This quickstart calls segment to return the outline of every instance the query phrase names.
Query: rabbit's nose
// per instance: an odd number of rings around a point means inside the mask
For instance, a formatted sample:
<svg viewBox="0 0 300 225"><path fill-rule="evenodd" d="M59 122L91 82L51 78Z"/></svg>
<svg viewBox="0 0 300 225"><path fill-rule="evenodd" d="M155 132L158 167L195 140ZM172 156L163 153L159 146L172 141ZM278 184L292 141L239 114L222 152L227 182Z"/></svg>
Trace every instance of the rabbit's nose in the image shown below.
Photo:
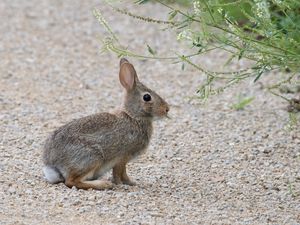
<svg viewBox="0 0 300 225"><path fill-rule="evenodd" d="M166 113L168 113L170 109L168 105L166 108Z"/></svg>

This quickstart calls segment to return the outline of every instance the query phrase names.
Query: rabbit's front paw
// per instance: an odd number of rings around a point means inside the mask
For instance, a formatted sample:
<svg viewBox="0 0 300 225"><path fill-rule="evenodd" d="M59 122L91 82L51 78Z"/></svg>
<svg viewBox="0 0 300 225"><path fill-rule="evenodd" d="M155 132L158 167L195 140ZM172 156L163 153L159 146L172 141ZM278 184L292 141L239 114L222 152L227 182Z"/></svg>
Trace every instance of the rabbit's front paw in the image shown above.
<svg viewBox="0 0 300 225"><path fill-rule="evenodd" d="M112 181L113 183L117 185L122 184L133 186L137 185L136 184L136 182L132 181L128 178L129 179L122 179L118 177L114 177Z"/></svg>
<svg viewBox="0 0 300 225"><path fill-rule="evenodd" d="M135 186L136 184L137 183L129 179L125 179L127 180L123 180L122 183L126 185Z"/></svg>
<svg viewBox="0 0 300 225"><path fill-rule="evenodd" d="M117 185L122 184L122 182L120 178L118 177L114 177L112 180L113 183Z"/></svg>

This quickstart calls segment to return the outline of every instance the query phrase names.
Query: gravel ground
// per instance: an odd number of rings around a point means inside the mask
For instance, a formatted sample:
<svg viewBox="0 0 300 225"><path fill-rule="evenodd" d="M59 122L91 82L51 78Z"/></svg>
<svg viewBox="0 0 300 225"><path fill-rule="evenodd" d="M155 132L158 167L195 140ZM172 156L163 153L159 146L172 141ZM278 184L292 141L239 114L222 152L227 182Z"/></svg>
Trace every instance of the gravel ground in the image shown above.
<svg viewBox="0 0 300 225"><path fill-rule="evenodd" d="M244 83L210 99L209 104L203 105L191 98L203 76L189 67L183 74L179 66L167 62L132 60L142 81L159 92L171 105L171 119L155 121L155 132L148 150L145 154L129 164L129 174L139 185L133 186L120 185L109 191L82 190L70 189L62 184L52 185L45 182L41 171L42 163L41 156L43 143L49 132L70 120L97 112L110 110L121 103L122 94L118 79L118 58L109 54L100 55L98 37L104 31L90 12L95 5L101 8L117 33L122 31L123 39L135 49L146 52L145 43L149 43L163 54L177 47L175 42L166 40L172 37L170 33L155 30L155 26L139 23L133 23L131 19L115 13L97 1L64 1L34 0L30 1L2 0L0 4L0 15L1 21L0 60L1 143L0 160L0 224L300 224L300 130L287 131L288 119L285 102L265 92L261 84ZM229 106L236 101L239 94L257 97L244 111L232 111ZM224 59L224 53L214 52L203 58L203 65L216 69ZM161 6L148 4L138 10L139 14L150 14L162 19L166 12ZM269 74L262 82L268 82L276 74ZM231 66L238 68L244 62L240 62Z"/></svg>

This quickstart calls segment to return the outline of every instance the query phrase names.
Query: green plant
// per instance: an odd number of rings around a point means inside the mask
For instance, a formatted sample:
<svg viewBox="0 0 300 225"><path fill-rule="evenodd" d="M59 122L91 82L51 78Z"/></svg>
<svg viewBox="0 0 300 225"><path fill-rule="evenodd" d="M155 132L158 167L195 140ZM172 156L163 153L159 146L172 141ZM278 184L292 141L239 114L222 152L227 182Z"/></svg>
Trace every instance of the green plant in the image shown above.
<svg viewBox="0 0 300 225"><path fill-rule="evenodd" d="M186 6L190 6L191 5L191 1L189 0L166 0L162 1L162 2L170 4L171 3L176 3L180 5ZM141 4L146 3L151 1L151 0L137 0L136 3ZM151 2L155 2L155 0L152 0L153 1Z"/></svg>
<svg viewBox="0 0 300 225"><path fill-rule="evenodd" d="M240 94L238 97L238 102L232 105L231 108L235 110L242 110L248 105L256 98L254 97L245 97L243 98Z"/></svg>
<svg viewBox="0 0 300 225"><path fill-rule="evenodd" d="M297 113L291 112L289 112L289 119L288 123L285 128L286 130L290 131L294 130L298 127L299 123L298 121L299 119L297 115Z"/></svg>
<svg viewBox="0 0 300 225"><path fill-rule="evenodd" d="M192 66L205 74L206 78L204 82L200 84L197 92L200 98L206 99L211 95L221 93L227 88L245 79L252 79L254 83L259 80L263 75L273 70L278 70L284 73L286 70L291 71L282 80L278 77L274 83L267 88L271 93L281 96L275 89L286 83L300 83L295 78L300 70L300 0L195 0L191 1L188 8L177 8L166 1L154 0L169 10L169 18L165 21L134 14L123 9L111 6L115 11L145 22L154 23L165 26L169 29L174 29L177 33L177 40L189 45L193 52L189 54L178 52L174 52L170 55L166 56L161 56L157 55L157 51L148 45L149 55L143 55L139 53L132 52L129 46L124 47L105 21L99 9L94 10L95 15L99 21L108 31L108 36L103 39L103 51L108 50L116 53L120 56L127 56L151 59L167 60L171 60ZM252 62L251 66L235 71L211 71L206 69L193 58L216 49L228 52L228 59L224 66L226 67L231 61L236 60L247 59ZM145 3L145 0L138 0L137 3ZM284 100L291 101L287 98L282 96Z"/></svg>

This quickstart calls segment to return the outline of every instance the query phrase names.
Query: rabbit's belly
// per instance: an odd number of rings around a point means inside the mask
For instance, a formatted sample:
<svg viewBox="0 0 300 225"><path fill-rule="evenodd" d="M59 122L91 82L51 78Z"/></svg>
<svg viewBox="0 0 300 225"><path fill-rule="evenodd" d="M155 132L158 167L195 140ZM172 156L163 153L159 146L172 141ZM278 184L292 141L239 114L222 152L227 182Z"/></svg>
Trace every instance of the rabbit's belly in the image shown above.
<svg viewBox="0 0 300 225"><path fill-rule="evenodd" d="M115 158L111 160L104 162L100 165L99 169L95 170L92 174L88 174L91 175L87 178L89 179L96 179L102 176L111 169L120 161L120 157L116 158Z"/></svg>

